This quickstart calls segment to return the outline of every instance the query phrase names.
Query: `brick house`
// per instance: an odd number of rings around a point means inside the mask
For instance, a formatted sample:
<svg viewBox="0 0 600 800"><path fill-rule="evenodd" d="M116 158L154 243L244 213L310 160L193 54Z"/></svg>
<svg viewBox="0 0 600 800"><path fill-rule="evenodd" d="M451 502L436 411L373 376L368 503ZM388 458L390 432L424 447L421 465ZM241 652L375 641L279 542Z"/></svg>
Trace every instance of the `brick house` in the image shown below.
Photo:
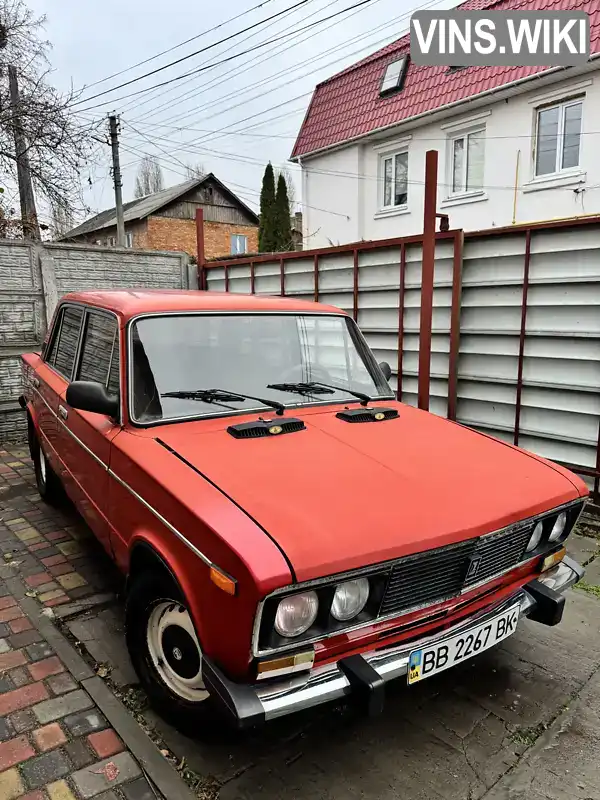
<svg viewBox="0 0 600 800"><path fill-rule="evenodd" d="M205 258L210 258L248 252L258 252L258 216L211 173L124 204L124 216L127 247L145 250L183 251L197 257L196 212L198 208L203 209ZM61 240L116 246L116 213L113 207L94 216L62 236Z"/></svg>

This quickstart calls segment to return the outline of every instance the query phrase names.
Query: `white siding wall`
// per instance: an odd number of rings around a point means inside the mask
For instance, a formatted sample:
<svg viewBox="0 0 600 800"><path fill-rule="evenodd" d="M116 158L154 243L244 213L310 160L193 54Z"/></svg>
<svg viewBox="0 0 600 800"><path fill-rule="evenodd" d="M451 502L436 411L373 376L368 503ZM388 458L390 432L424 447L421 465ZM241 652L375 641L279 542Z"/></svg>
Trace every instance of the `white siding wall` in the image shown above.
<svg viewBox="0 0 600 800"><path fill-rule="evenodd" d="M310 248L340 244L366 239L380 239L419 233L422 229L425 159L426 150L439 150L438 211L449 214L451 227L472 230L509 225L513 222L514 189L517 154L520 149L520 169L516 216L516 222L528 222L600 212L600 73L596 72L543 87L536 86L526 93L471 110L466 103L459 115L403 133L398 131L386 138L350 145L340 150L303 160L304 236L310 236L304 246ZM527 185L533 177L532 147L536 106L567 97L572 93L585 95L583 102L583 131L580 164L584 174L574 178L566 185L533 188ZM484 197L469 201L447 201L448 164L447 141L452 132L447 127L464 122L466 126L475 117L486 127ZM380 207L378 170L381 149L406 140L409 154L409 174L408 211L378 217ZM576 195L573 190L582 179L585 191Z"/></svg>

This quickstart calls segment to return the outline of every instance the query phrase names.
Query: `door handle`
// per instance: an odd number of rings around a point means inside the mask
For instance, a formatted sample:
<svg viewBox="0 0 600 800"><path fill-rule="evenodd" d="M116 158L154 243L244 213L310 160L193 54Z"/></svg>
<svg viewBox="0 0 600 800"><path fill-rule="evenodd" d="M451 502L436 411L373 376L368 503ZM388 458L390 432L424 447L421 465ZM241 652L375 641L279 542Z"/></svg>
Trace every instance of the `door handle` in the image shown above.
<svg viewBox="0 0 600 800"><path fill-rule="evenodd" d="M32 384L34 388L39 388L40 382L38 378L37 377L33 377L32 380Z"/></svg>
<svg viewBox="0 0 600 800"><path fill-rule="evenodd" d="M68 411L64 406L60 405L58 407L58 412L63 419L67 419L68 415Z"/></svg>

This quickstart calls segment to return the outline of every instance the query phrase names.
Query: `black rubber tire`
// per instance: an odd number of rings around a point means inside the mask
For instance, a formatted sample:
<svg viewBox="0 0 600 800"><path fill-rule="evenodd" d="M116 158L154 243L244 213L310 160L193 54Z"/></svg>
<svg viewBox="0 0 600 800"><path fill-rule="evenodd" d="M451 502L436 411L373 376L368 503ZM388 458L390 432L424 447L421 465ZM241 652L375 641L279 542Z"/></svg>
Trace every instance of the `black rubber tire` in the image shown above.
<svg viewBox="0 0 600 800"><path fill-rule="evenodd" d="M228 739L236 732L227 724L210 695L205 699L196 703L188 701L178 696L162 679L151 658L147 641L147 628L149 616L157 603L169 600L185 606L185 601L177 585L165 574L158 570L141 574L134 578L128 592L126 607L126 641L131 661L151 704L161 717L182 733L197 739L219 740Z"/></svg>
<svg viewBox="0 0 600 800"><path fill-rule="evenodd" d="M46 457L41 452L41 445L33 424L29 422L29 442L30 452L32 457L38 491L42 499L51 506L59 508L65 505L66 499L66 495L60 480L52 468ZM43 456L45 463L45 478L42 473L41 462Z"/></svg>

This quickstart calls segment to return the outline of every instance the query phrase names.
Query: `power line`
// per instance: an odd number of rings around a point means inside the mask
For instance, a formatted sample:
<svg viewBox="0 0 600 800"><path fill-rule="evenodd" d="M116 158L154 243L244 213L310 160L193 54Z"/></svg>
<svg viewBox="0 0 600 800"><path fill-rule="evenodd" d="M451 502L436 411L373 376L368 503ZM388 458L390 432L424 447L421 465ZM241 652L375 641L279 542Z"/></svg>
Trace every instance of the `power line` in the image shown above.
<svg viewBox="0 0 600 800"><path fill-rule="evenodd" d="M281 102L276 105L239 120L233 122L223 128L223 132L234 126L255 118L269 111L295 101L305 98L313 93L312 87L310 90L285 101ZM310 71L301 76L303 78L314 73L345 60L349 54L345 53L344 55L329 62L327 64ZM381 28L388 26L397 20L404 19L410 15L405 14L370 31L374 32ZM274 91L295 82L299 78L295 77L273 88ZM251 88L269 83L276 78L270 78L257 83L243 88ZM215 103L208 103L193 112L194 116ZM263 94L253 96L249 98L244 98L243 104L250 102L255 99L261 98ZM389 40L389 36L387 36L377 42L369 44L369 48L381 42ZM185 116L185 114L181 114L167 119L169 121L174 121ZM238 92L227 95L215 102L219 103L223 101L235 94L239 93L239 89ZM293 71L299 67L298 65L279 74L277 77ZM351 56L361 52L366 48L362 47L358 50L353 52ZM314 62L314 58L302 62L299 66L301 66L305 63ZM336 50L347 46L348 42L333 49ZM214 138L211 136L205 136L199 141L203 141L209 138ZM145 114L140 119L145 119L153 115ZM425 4L421 8L434 4L436 2ZM350 41L354 41L363 37L359 36ZM333 51L329 50L326 54Z"/></svg>
<svg viewBox="0 0 600 800"><path fill-rule="evenodd" d="M209 50L257 27L273 19L289 12L311 1L309 0L300 0L296 4L278 13L207 46L136 78L129 80L109 89L78 101L73 106L82 104L118 90L158 73ZM201 71L203 67L173 78L157 86L166 85ZM233 56L238 57L259 47L264 46L285 37L286 35L264 42L248 50ZM371 0L361 0L361 5L371 2ZM313 24L318 24L332 17L328 17ZM150 87L139 92L148 91L154 87ZM218 65L218 63L205 67L210 68ZM133 95L125 95L122 99ZM338 12L335 16L345 12Z"/></svg>
<svg viewBox="0 0 600 800"><path fill-rule="evenodd" d="M207 30L154 55L120 71L87 85L83 86L81 90L88 89L131 71L198 39L211 33L230 23L259 9L274 0L263 0L262 2L230 18Z"/></svg>
<svg viewBox="0 0 600 800"><path fill-rule="evenodd" d="M293 72L305 64L311 63L337 50L343 49L347 49L348 44L358 41L383 29L410 16L409 14L403 14L391 20L387 21L364 33L358 35L348 40L334 48L323 52L319 56L309 58L297 65L281 72L276 76L260 81L258 84L254 83L244 87L241 89L252 88L257 85L264 85L287 73ZM173 105L180 100L186 97L190 98L202 91L215 87L223 83L227 80L226 76L234 72L239 71L240 67L236 67L225 72L220 77L205 85L200 89L194 88L174 97L170 102L165 105L152 107L140 117L135 118L138 122L156 116L155 108L162 112ZM320 67L310 71L301 77L305 77L347 59L349 55L356 55L365 51L365 49L370 49L383 42L389 42L389 34L383 38L363 45L358 49L349 54L347 52L340 58L335 59ZM305 37L298 42L292 45L286 44L285 48L275 48L275 54L267 53L261 58L255 57L246 62L242 67L246 69L253 63L259 64L264 62L285 49L286 54L292 48L297 46L308 39L310 37ZM193 116L196 116L199 111L224 102L229 98L238 94L240 90L221 96L218 100L205 104L199 108L194 109ZM421 10L439 4L440 0L431 0L412 10ZM188 112L182 114L177 114L169 118L174 121L185 117ZM168 93L171 89L168 89L155 96L152 100L156 100L160 97ZM328 25L315 35L319 35L330 29L334 24ZM312 94L312 90L294 98L300 99ZM361 8L347 17L347 19L361 12ZM133 101L125 106L124 110L129 107L133 106ZM226 127L230 127L237 124L237 120L228 126ZM233 135L237 132L232 132L224 135ZM196 80L196 78L191 78L188 83ZM150 101L146 101L142 101L141 106ZM304 18L307 19L315 14L311 14ZM293 35L297 36L299 32L295 31ZM288 112L287 114L281 116L291 116ZM295 111L291 113L299 113L300 108L297 112Z"/></svg>
<svg viewBox="0 0 600 800"><path fill-rule="evenodd" d="M158 112L162 112L186 99L190 99L200 93L228 82L228 76L239 72L242 67L246 71L251 64L258 65L283 52L287 53L294 48L311 37L320 35L338 23L334 21L316 33L311 32L302 38L303 30L294 30L290 35L290 39L282 44L277 44L261 54L256 55L248 60L242 65L235 65L198 88L198 76L193 76L184 83L196 85L170 98L168 103L161 105L154 105L142 114L141 119L152 118ZM172 88L165 88L154 97L142 101L139 105L143 106L163 96L171 93ZM318 8L317 10L303 17L303 22L322 12L324 8ZM217 103L223 102L228 98L238 94L234 91L220 97ZM349 14L347 20L364 10L360 8ZM328 8L340 1L340 0L334 0L328 4ZM213 103L204 104L201 109L215 104ZM284 30L292 30L293 25ZM374 5L381 0L374 0ZM134 101L131 101L128 106L132 106ZM296 37L298 41L291 43Z"/></svg>
<svg viewBox="0 0 600 800"><path fill-rule="evenodd" d="M136 124L153 129L157 127L161 128L166 127L179 132L187 131L198 132L210 134L215 133L221 134L224 129L201 129L176 126L169 126L157 123L145 123L133 118L133 120ZM537 138L537 133L529 134L489 135L486 132L481 138L485 140L505 140L526 139L530 140ZM232 132L228 135L235 135L257 137L270 139L273 138L296 139L298 134L263 134L249 133L245 131L239 132ZM448 141L448 137L442 136L437 137L419 137L417 141L422 142L440 142L444 143ZM179 141L162 136L155 136L154 138L175 144L192 144L197 147L197 143L193 142L188 143ZM600 135L600 131L580 131L580 135ZM134 131L135 129L132 124L132 120L128 118L126 121ZM397 125L401 125L403 121L399 121ZM470 134L476 138L476 134ZM141 136L142 132L138 131Z"/></svg>
<svg viewBox="0 0 600 800"><path fill-rule="evenodd" d="M157 88L144 99L140 100L131 100L121 111L123 112L136 105L136 108L147 105L156 101L160 97L171 94L173 88L167 87L161 91ZM172 97L167 107L172 106L179 98L183 98L196 91L195 87ZM266 25L259 32L258 30L246 37L246 40L252 38L265 30L270 28L278 24L279 20L272 21ZM194 75L179 85L181 86L192 83L196 84L200 80L199 76ZM235 42L219 53L219 58L237 47L237 42ZM324 8L320 8L308 15L301 17L302 21L307 20L321 12ZM239 66L235 66L223 73L226 75L233 73L237 70L239 70ZM203 85L208 88L214 85L219 85L220 81L215 80ZM151 115L155 108L159 108L159 106L152 106L147 112L144 112L144 116ZM278 33L282 33L293 28L301 20L299 20ZM342 0L332 0L326 3L328 7L340 2ZM257 60L258 56L254 56L246 65ZM202 66L209 61L204 61L198 66ZM290 47L289 42L282 47ZM316 0L309 0L310 4Z"/></svg>
<svg viewBox="0 0 600 800"><path fill-rule="evenodd" d="M250 157L239 156L207 148L198 148L190 146L187 152L199 153L201 155L214 155L231 161L264 167L264 161ZM310 169L309 173L363 180L373 180L381 183L385 180L382 176L363 173L356 173L337 170L315 169ZM179 161L173 156L173 152L179 152L187 148L172 149L168 152L162 148L152 139L144 135L140 131L136 131L140 136L167 156L176 161L179 165L186 166L183 162ZM494 185L488 184L481 187L483 189L498 189L514 191L514 185ZM425 181L407 179L407 185L424 186ZM446 187L452 185L439 180L438 185ZM135 131L136 129L129 123L130 127ZM154 137L159 139L164 137Z"/></svg>
<svg viewBox="0 0 600 800"><path fill-rule="evenodd" d="M389 33L384 37L361 47L351 53L347 52L348 45L356 41L364 40L365 36L372 34L395 23L408 18L410 14L402 14L395 18L379 25L369 31L358 35L338 45L334 48L329 48L318 54L258 82L254 82L220 97L194 109L192 113L194 118L207 109L223 103L233 97L239 96L240 92L247 89L251 90L268 84L287 74L291 74L307 64L312 64L334 52L341 50L345 51L343 55L319 67L314 68L300 76L304 78L334 65L383 42L389 41ZM138 121L148 119L174 105L188 95L189 99L199 93L218 86L227 81L227 76L236 70L232 69L225 72L212 82L197 89L195 88L177 96L165 105L151 109L138 117ZM273 58L279 52L266 54L261 58L256 57L245 63L245 69L255 61L255 66ZM261 93L228 108L227 111L258 98L264 97ZM285 53L307 40L308 36L290 46L286 42ZM174 121L184 118L188 112L167 117L167 121ZM439 3L439 0L431 0L418 8L420 9L430 7ZM318 31L316 35L320 35L338 23L333 23ZM294 78L276 86L274 90L287 85L298 79ZM349 15L347 19L360 13L362 8ZM306 96L312 93L312 89L301 96Z"/></svg>
<svg viewBox="0 0 600 800"><path fill-rule="evenodd" d="M298 204L304 207L341 217L348 218L348 215L342 213L315 207L298 201ZM178 171L171 166L173 162L166 158L157 157L158 161L168 164L170 171L182 177L187 177L185 174ZM139 153L143 156L153 155L127 145L121 144L121 147L135 154ZM257 197L259 197L259 193L249 187L228 181L228 184L245 189ZM187 166L182 162L177 161L178 165ZM257 201L244 197L250 202L255 202ZM243 198L244 195L238 192Z"/></svg>
<svg viewBox="0 0 600 800"><path fill-rule="evenodd" d="M138 125L149 128L166 128L174 131L183 132L181 131L192 132L207 133L211 134L216 133L220 133L222 129L206 129L189 127L165 125L160 123L151 123L141 122L137 117L132 119ZM237 133L241 136L247 136L256 138L277 139L297 139L297 133L282 134L247 133L246 131Z"/></svg>

